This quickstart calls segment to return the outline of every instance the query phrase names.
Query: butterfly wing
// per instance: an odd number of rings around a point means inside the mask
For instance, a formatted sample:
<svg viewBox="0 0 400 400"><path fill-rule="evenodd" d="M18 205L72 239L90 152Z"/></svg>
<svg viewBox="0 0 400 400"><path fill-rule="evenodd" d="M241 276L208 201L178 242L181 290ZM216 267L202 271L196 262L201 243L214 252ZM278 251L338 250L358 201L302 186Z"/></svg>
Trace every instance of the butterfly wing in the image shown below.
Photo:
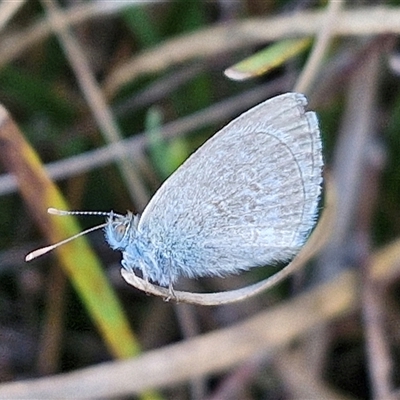
<svg viewBox="0 0 400 400"><path fill-rule="evenodd" d="M139 221L138 230L154 249L153 259L165 264L149 275L162 284L171 283L167 278L163 279L166 269L172 282L180 275L194 276L226 275L250 268L290 258L299 250L315 223L321 187L322 158L320 134L315 113L304 111L307 101L302 94L288 93L268 100L249 110L234 120L216 134L194 153L159 189L149 203Z"/></svg>

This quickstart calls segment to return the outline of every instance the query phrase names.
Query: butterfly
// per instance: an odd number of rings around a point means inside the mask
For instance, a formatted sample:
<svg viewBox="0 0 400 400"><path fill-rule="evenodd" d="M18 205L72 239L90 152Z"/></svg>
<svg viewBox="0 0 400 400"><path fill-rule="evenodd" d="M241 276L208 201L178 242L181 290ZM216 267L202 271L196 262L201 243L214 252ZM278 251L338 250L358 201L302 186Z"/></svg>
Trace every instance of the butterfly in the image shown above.
<svg viewBox="0 0 400 400"><path fill-rule="evenodd" d="M162 185L152 198L140 216L129 212L125 214L96 212L48 210L59 215L78 214L94 214L107 216L107 221L103 224L90 229L80 234L104 227L105 237L111 248L122 252L122 267L129 271L139 270L145 280L158 283L171 289L180 276L192 278L207 276L224 276L290 259L299 251L316 222L321 191L323 162L321 137L316 113L310 111L306 112L307 101L304 95L297 93L287 93L268 100L252 108L232 121L207 141L182 164ZM28 254L27 261L32 259L74 238L74 237Z"/></svg>

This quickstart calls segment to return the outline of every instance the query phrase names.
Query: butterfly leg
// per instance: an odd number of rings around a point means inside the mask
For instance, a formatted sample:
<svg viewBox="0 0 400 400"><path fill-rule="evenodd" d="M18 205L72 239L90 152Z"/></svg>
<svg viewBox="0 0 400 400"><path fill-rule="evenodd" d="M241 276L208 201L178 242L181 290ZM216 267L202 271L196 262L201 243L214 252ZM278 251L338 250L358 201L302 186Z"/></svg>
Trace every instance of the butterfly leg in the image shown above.
<svg viewBox="0 0 400 400"><path fill-rule="evenodd" d="M124 258L121 262L122 267L126 270L132 272L133 270L133 269Z"/></svg>
<svg viewBox="0 0 400 400"><path fill-rule="evenodd" d="M169 275L168 292L169 294L165 301L170 301L171 299L176 300L177 300L173 287L173 280L174 282L172 271L171 258L168 259L169 265Z"/></svg>
<svg viewBox="0 0 400 400"><path fill-rule="evenodd" d="M167 296L164 300L165 302L169 302L172 298L172 300L176 300L176 296L174 291L172 283L169 283L168 288L168 298Z"/></svg>
<svg viewBox="0 0 400 400"><path fill-rule="evenodd" d="M149 282L149 278L145 268L139 263L139 265L136 261L136 260L126 253L123 253L123 258L121 262L122 266L128 271L132 272L133 273L135 267L137 268L136 269L140 270L142 274L142 279L147 283Z"/></svg>

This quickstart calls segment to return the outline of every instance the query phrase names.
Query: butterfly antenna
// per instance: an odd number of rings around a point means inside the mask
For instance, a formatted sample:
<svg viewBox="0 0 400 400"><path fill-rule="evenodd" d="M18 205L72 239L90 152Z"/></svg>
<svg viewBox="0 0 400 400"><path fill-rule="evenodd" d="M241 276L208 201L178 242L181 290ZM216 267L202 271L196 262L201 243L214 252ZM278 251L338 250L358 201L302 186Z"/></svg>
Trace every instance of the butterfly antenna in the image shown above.
<svg viewBox="0 0 400 400"><path fill-rule="evenodd" d="M102 228L106 226L107 222L93 227L86 230L61 241L55 244L38 249L30 253L24 259L28 262L49 252L60 246L65 244L79 237L87 234L91 232ZM71 215L94 215L109 216L113 213L106 212L94 211L69 211L61 210L53 208L50 208L47 210L49 214L62 216ZM113 215L118 215L117 213Z"/></svg>
<svg viewBox="0 0 400 400"><path fill-rule="evenodd" d="M111 212L93 211L70 211L62 210L54 208L48 208L47 212L50 214L55 215L61 216L74 215L89 215L106 216L110 216ZM114 213L113 213L113 215L119 215Z"/></svg>
<svg viewBox="0 0 400 400"><path fill-rule="evenodd" d="M30 253L25 257L25 261L30 261L51 251L56 248L69 242L81 236L86 235L86 234L104 227L108 224L107 223L103 223L103 224L98 225L88 229L73 236L63 240L55 244L38 249Z"/></svg>

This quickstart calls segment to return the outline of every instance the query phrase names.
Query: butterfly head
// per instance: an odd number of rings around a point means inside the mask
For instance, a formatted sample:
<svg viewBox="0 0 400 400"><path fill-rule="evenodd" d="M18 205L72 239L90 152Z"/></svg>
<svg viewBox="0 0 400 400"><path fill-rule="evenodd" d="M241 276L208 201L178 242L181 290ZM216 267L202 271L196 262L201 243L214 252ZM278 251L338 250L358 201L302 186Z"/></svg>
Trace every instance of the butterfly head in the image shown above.
<svg viewBox="0 0 400 400"><path fill-rule="evenodd" d="M108 243L112 249L117 250L124 250L128 245L128 244L134 240L137 234L137 228L139 220L139 216L132 213L128 211L126 215L122 215L111 212L108 217L107 222L104 228L105 233L105 237Z"/></svg>

